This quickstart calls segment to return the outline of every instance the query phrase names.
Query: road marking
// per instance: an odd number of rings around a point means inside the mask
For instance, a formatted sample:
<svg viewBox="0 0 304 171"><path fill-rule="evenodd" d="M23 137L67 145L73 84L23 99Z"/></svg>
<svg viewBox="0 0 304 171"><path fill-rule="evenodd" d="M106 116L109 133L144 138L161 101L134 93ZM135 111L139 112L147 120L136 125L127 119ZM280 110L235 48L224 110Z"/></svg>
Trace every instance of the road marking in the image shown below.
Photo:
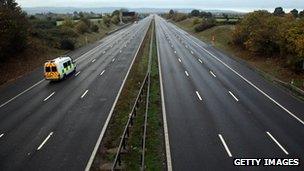
<svg viewBox="0 0 304 171"><path fill-rule="evenodd" d="M188 48L188 45L187 45L184 47Z"/></svg>
<svg viewBox="0 0 304 171"><path fill-rule="evenodd" d="M212 76L216 78L216 75L211 71L209 71Z"/></svg>
<svg viewBox="0 0 304 171"><path fill-rule="evenodd" d="M127 45L126 45L123 47L127 47Z"/></svg>
<svg viewBox="0 0 304 171"><path fill-rule="evenodd" d="M178 61L181 63L182 62L180 58L178 58Z"/></svg>
<svg viewBox="0 0 304 171"><path fill-rule="evenodd" d="M202 99L198 91L196 91L196 95L197 95L200 101L202 101Z"/></svg>
<svg viewBox="0 0 304 171"><path fill-rule="evenodd" d="M269 137L277 144L286 155L290 155L289 154L285 148L272 136L270 132L266 132Z"/></svg>
<svg viewBox="0 0 304 171"><path fill-rule="evenodd" d="M187 71L185 71L186 76L189 77L189 75Z"/></svg>
<svg viewBox="0 0 304 171"><path fill-rule="evenodd" d="M97 60L95 59L93 59L92 62L93 63Z"/></svg>
<svg viewBox="0 0 304 171"><path fill-rule="evenodd" d="M107 53L105 52L107 51L103 51L103 54Z"/></svg>
<svg viewBox="0 0 304 171"><path fill-rule="evenodd" d="M167 121L167 117L165 103L164 91L163 84L162 72L160 58L159 48L158 37L156 36L157 51L159 71L159 78L160 82L161 96L162 109L163 121L163 125L165 141L165 150L167 162L167 169L168 171L172 171L172 163L171 154L170 145L169 134ZM181 62L180 58L179 61Z"/></svg>
<svg viewBox="0 0 304 171"><path fill-rule="evenodd" d="M215 59L221 63L238 76L246 82L257 90L262 94L265 96L282 109L290 115L297 120L302 124L304 125L304 121L302 120L290 111L287 109L285 107L275 100L262 90L251 82L251 81L248 80L243 76L233 69L228 65L221 60L210 52L196 42L190 37L189 38L188 34L183 34L185 35L195 44L206 52ZM180 32L182 31L175 29Z"/></svg>
<svg viewBox="0 0 304 171"><path fill-rule="evenodd" d="M202 63L204 62L200 59L197 60L201 63Z"/></svg>
<svg viewBox="0 0 304 171"><path fill-rule="evenodd" d="M103 70L100 75L101 76L104 74L105 70Z"/></svg>
<svg viewBox="0 0 304 171"><path fill-rule="evenodd" d="M122 53L121 49L119 52L120 53Z"/></svg>
<svg viewBox="0 0 304 171"><path fill-rule="evenodd" d="M20 93L14 97L4 103L0 105L0 108L6 105L20 96L32 89L43 82L45 80L43 79L41 80L32 86Z"/></svg>
<svg viewBox="0 0 304 171"><path fill-rule="evenodd" d="M174 51L175 54L178 52Z"/></svg>
<svg viewBox="0 0 304 171"><path fill-rule="evenodd" d="M88 92L88 90L86 90L81 97L82 98L84 98Z"/></svg>
<svg viewBox="0 0 304 171"><path fill-rule="evenodd" d="M52 93L47 97L43 100L46 101L50 98L56 93L54 92Z"/></svg>
<svg viewBox="0 0 304 171"><path fill-rule="evenodd" d="M78 76L81 72L82 71L78 71L75 75L76 76Z"/></svg>
<svg viewBox="0 0 304 171"><path fill-rule="evenodd" d="M193 51L191 51L191 54L193 54Z"/></svg>
<svg viewBox="0 0 304 171"><path fill-rule="evenodd" d="M3 132L0 136L0 139L4 134Z"/></svg>
<svg viewBox="0 0 304 171"><path fill-rule="evenodd" d="M53 134L53 133L52 131L40 145L37 149L38 150L40 150L48 140Z"/></svg>
<svg viewBox="0 0 304 171"><path fill-rule="evenodd" d="M229 93L236 101L240 101L239 100L230 90Z"/></svg>
<svg viewBox="0 0 304 171"><path fill-rule="evenodd" d="M173 45L171 45L171 48L173 48Z"/></svg>
<svg viewBox="0 0 304 171"><path fill-rule="evenodd" d="M221 134L218 134L219 137L227 153L229 157L232 157L232 155L224 139Z"/></svg>
<svg viewBox="0 0 304 171"><path fill-rule="evenodd" d="M112 61L113 63L115 60L115 58L113 58Z"/></svg>

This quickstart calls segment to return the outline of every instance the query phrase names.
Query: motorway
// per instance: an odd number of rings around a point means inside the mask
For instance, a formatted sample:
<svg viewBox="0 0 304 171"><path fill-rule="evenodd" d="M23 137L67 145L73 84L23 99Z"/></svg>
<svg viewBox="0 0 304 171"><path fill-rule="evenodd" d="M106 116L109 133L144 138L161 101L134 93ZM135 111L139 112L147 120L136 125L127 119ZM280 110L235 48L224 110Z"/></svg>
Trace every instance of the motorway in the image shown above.
<svg viewBox="0 0 304 171"><path fill-rule="evenodd" d="M114 33L94 44L69 53L70 56L76 61L77 67L76 73L63 81L51 83L43 79L43 69L40 68L0 89L0 170L84 170L93 152L96 148L96 142L100 141L111 116L116 102L132 65L134 61L134 57L137 53L140 45L147 31L152 18L148 17L139 22Z"/></svg>
<svg viewBox="0 0 304 171"><path fill-rule="evenodd" d="M301 167L272 167L268 169L303 170L304 162L304 103L298 100L285 91L273 84L265 80L258 74L243 64L190 35L173 24L159 17L156 17L156 34L160 67L162 98L163 102L164 126L167 162L168 170L260 170L267 169L266 167L233 167L233 158L301 158Z"/></svg>

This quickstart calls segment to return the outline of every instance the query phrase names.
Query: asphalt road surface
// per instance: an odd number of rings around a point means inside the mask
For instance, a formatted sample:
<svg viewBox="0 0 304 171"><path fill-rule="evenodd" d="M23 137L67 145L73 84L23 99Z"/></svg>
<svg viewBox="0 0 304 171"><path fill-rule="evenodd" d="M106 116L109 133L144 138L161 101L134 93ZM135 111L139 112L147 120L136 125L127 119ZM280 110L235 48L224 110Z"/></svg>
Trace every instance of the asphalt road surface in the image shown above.
<svg viewBox="0 0 304 171"><path fill-rule="evenodd" d="M125 28L106 37L99 42L70 53L71 57L76 60L77 68L77 72L62 82L51 83L43 79L43 70L40 68L33 72L0 89L0 170L84 170L87 164L98 139L105 128L107 119L120 90L142 40L147 30L152 18L148 17L137 24L133 24Z"/></svg>
<svg viewBox="0 0 304 171"><path fill-rule="evenodd" d="M169 170L271 170L275 169L290 170L304 170L304 103L298 100L280 88L270 83L245 65L236 61L205 43L200 41L174 25L159 17L156 17L156 34L159 53L162 87L165 126L166 152ZM233 167L233 158L300 158L302 166L294 167Z"/></svg>

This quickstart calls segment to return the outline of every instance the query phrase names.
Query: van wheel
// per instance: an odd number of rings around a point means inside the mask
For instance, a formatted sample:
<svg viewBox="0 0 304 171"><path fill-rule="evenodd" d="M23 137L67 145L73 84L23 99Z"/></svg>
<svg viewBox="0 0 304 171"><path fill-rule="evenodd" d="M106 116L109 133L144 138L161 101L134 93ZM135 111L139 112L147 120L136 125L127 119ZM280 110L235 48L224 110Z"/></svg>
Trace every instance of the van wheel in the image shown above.
<svg viewBox="0 0 304 171"><path fill-rule="evenodd" d="M66 74L64 74L63 77L64 81L66 78Z"/></svg>

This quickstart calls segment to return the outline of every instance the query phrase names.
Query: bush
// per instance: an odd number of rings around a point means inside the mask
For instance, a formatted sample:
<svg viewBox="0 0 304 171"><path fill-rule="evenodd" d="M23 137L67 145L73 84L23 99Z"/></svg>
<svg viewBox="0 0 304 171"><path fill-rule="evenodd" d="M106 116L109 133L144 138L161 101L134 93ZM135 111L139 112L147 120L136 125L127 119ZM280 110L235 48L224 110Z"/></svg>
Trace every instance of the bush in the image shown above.
<svg viewBox="0 0 304 171"><path fill-rule="evenodd" d="M196 25L200 23L200 19L198 18L194 18L193 22L191 23L194 25Z"/></svg>
<svg viewBox="0 0 304 171"><path fill-rule="evenodd" d="M60 48L66 50L74 50L75 49L75 45L74 41L73 41L70 39L62 39L60 42Z"/></svg>
<svg viewBox="0 0 304 171"><path fill-rule="evenodd" d="M257 53L262 55L273 56L277 56L285 59L287 64L292 68L296 70L301 63L304 59L304 19L296 19L291 15L279 15L275 16L266 11L255 11L255 12L247 14L240 23L236 25L236 29L233 33L233 43L242 47L250 52L254 54Z"/></svg>
<svg viewBox="0 0 304 171"><path fill-rule="evenodd" d="M99 27L97 25L93 25L91 29L93 32L98 32L99 31Z"/></svg>
<svg viewBox="0 0 304 171"><path fill-rule="evenodd" d="M114 15L111 20L112 23L116 25L120 22L119 16L118 15Z"/></svg>
<svg viewBox="0 0 304 171"><path fill-rule="evenodd" d="M76 26L76 28L77 32L81 34L88 33L90 30L89 26L85 23L83 21L79 21Z"/></svg>
<svg viewBox="0 0 304 171"><path fill-rule="evenodd" d="M200 24L194 27L195 32L200 32L215 26L216 25L214 20L212 19L207 19L209 20L205 20Z"/></svg>

